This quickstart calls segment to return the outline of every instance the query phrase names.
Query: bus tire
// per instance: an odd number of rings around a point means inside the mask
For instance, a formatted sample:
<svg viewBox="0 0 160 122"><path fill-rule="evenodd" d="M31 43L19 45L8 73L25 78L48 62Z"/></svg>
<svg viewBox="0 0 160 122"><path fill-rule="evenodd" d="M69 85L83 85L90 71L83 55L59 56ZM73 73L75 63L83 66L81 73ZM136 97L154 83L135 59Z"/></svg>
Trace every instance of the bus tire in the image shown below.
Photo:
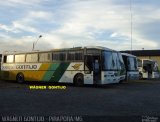
<svg viewBox="0 0 160 122"><path fill-rule="evenodd" d="M121 80L120 79L119 84L121 84L126 80Z"/></svg>
<svg viewBox="0 0 160 122"><path fill-rule="evenodd" d="M24 83L24 77L23 73L18 73L16 77L17 82L20 83Z"/></svg>
<svg viewBox="0 0 160 122"><path fill-rule="evenodd" d="M74 84L77 86L83 86L84 84L84 78L83 74L79 73L80 74L76 74L74 78Z"/></svg>

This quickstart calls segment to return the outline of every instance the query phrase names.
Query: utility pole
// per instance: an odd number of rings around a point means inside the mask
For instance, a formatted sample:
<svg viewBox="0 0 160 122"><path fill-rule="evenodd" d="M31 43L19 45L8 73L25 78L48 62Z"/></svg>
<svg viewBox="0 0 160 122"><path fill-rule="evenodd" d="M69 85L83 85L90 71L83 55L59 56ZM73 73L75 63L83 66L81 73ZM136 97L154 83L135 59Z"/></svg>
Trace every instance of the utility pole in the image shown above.
<svg viewBox="0 0 160 122"><path fill-rule="evenodd" d="M32 51L34 51L34 49L38 41L42 36L43 35L39 35L39 36L35 42L33 42L33 46Z"/></svg>
<svg viewBox="0 0 160 122"><path fill-rule="evenodd" d="M133 27L132 18L132 0L130 0L130 36L131 44L131 48L130 52L132 55L132 25Z"/></svg>

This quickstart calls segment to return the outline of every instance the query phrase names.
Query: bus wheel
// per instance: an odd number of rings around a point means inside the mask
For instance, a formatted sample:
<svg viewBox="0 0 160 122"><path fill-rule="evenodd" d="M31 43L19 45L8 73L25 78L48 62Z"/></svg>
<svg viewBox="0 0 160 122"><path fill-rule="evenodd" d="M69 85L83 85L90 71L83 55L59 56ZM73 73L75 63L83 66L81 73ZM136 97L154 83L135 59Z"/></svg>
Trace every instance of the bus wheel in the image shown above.
<svg viewBox="0 0 160 122"><path fill-rule="evenodd" d="M19 83L23 83L24 81L24 77L23 73L18 73L16 77L17 82Z"/></svg>
<svg viewBox="0 0 160 122"><path fill-rule="evenodd" d="M121 84L126 80L121 80L120 79L119 84Z"/></svg>
<svg viewBox="0 0 160 122"><path fill-rule="evenodd" d="M83 86L84 82L84 78L83 74L77 74L74 78L74 84L77 86Z"/></svg>

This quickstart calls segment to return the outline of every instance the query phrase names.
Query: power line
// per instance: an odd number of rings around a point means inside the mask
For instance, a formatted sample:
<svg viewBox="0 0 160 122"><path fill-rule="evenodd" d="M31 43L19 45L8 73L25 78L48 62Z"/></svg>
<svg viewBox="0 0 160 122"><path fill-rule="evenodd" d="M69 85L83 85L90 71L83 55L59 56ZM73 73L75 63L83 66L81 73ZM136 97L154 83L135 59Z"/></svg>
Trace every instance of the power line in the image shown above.
<svg viewBox="0 0 160 122"><path fill-rule="evenodd" d="M132 53L132 35L133 33L132 32L133 24L132 19L133 19L132 15L133 17L132 13L133 15L132 10L132 0L130 0L130 36L131 46L130 44L131 48L130 52Z"/></svg>

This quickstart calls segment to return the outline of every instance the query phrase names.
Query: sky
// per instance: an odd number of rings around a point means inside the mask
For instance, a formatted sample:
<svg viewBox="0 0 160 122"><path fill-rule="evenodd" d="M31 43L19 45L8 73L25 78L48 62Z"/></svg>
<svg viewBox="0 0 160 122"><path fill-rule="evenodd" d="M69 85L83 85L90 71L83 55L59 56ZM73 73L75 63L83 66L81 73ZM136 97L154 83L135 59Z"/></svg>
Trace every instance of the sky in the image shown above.
<svg viewBox="0 0 160 122"><path fill-rule="evenodd" d="M85 46L101 46L110 48L116 50L131 50L131 12L132 14L132 50L151 49L160 49L160 1L158 0L0 0L0 53L7 51L31 51L33 43L34 43L38 40L37 44L35 46L35 50L48 50L58 48L65 48ZM132 8L130 11L130 2L132 2ZM38 35L42 35L41 39Z"/></svg>

